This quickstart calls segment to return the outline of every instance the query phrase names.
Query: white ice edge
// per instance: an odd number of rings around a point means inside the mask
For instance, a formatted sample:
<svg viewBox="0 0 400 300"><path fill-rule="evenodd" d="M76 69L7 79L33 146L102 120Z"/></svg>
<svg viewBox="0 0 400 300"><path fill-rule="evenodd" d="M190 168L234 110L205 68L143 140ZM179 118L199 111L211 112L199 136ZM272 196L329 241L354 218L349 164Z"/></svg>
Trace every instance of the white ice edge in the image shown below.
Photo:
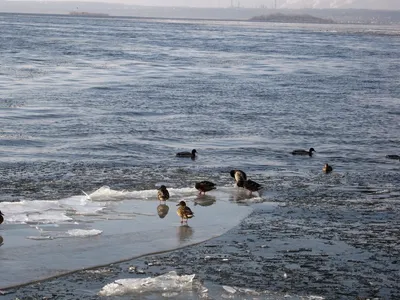
<svg viewBox="0 0 400 300"><path fill-rule="evenodd" d="M165 274L155 277L139 278L119 279L104 286L97 295L102 296L121 296L129 294L130 295L146 293L158 293L181 292L187 290L192 290L193 280L196 274L188 275L183 275L179 276L174 270Z"/></svg>

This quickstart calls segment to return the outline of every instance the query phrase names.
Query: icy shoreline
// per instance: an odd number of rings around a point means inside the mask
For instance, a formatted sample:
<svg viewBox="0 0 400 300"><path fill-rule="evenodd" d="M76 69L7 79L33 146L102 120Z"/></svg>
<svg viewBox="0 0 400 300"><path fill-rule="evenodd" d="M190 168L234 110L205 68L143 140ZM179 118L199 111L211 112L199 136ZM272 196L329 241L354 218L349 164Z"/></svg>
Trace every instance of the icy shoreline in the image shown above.
<svg viewBox="0 0 400 300"><path fill-rule="evenodd" d="M200 197L195 189L171 189L171 198L165 205L171 207L170 212L161 219L157 213L157 208L160 203L155 199L156 191L123 192L104 190L92 193L89 200L82 196L54 201L38 201L10 203L2 202L1 206L6 206L9 212L0 232L3 239L3 244L0 249L4 268L11 271L0 273L0 289L12 287L50 278L75 271L127 260L146 255L177 249L204 241L222 234L236 225L252 211L251 207L243 204L238 205L230 199L238 192L234 187L228 187ZM176 201L184 197L195 213L195 217L182 226L175 210ZM249 198L244 201L253 201L258 198ZM270 203L271 210L278 205ZM28 220L19 223L16 220Z"/></svg>
<svg viewBox="0 0 400 300"><path fill-rule="evenodd" d="M316 207L306 210L297 206L281 206L272 212L260 204L255 206L255 211L241 222L238 226L221 236L200 244L169 252L156 255L151 255L91 271L83 271L52 280L10 291L10 297L29 295L40 297L50 294L61 296L65 299L99 299L97 295L103 287L118 279L137 278L154 278L170 271L176 271L179 276L195 274L195 280L207 289L207 295L212 298L247 299L252 296L261 299L352 299L356 298L399 299L400 289L397 284L399 277L399 261L386 246L387 234L378 235L370 245L359 243L365 238L354 230L350 231L346 223L361 216L358 212L351 215L340 209L325 212ZM196 289L179 293L173 299L187 299L189 292L191 299L199 299L203 296ZM332 222L331 215L343 221L333 230L327 225ZM149 294L154 299L164 299L160 291L156 291ZM368 211L368 218L379 217L380 212ZM119 299L131 299L132 294L119 295ZM346 236L332 236L347 231ZM361 222L358 229L366 228Z"/></svg>

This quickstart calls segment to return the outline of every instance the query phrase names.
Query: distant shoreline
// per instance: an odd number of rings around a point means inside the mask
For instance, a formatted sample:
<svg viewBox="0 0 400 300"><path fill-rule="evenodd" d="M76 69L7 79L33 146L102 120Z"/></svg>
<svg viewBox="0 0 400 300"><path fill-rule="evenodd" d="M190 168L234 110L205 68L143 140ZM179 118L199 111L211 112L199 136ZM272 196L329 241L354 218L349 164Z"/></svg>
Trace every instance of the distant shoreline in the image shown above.
<svg viewBox="0 0 400 300"><path fill-rule="evenodd" d="M334 20L315 17L311 15L307 14L286 14L278 13L274 14L257 16L253 17L247 21L258 22L264 22L285 23L294 23L317 24L336 24L336 22L332 21Z"/></svg>
<svg viewBox="0 0 400 300"><path fill-rule="evenodd" d="M83 12L85 11L81 12L77 11L73 11L68 13L70 14L68 15L79 16L87 16L92 17L90 16L97 17L107 17L111 15L104 13L103 13Z"/></svg>
<svg viewBox="0 0 400 300"><path fill-rule="evenodd" d="M0 10L0 14L29 15L46 15L51 16L74 17L78 16L93 17L113 18L136 19L148 20L155 19L163 20L200 21L220 21L243 22L256 22L253 20L249 20L252 18L213 18L191 17L178 17L170 16L172 17L156 16L139 16L119 15L115 15L99 13L77 14L70 14L70 12L63 13L29 12L1 12ZM345 21L331 20L334 22L324 23L319 23L321 24L354 25L383 25L396 26L400 25L400 21L392 23L384 23L386 22L379 23L364 21L356 20L358 21ZM282 22L268 21L272 23L293 24L297 22ZM299 24L306 24L309 22L299 22ZM308 24L318 24L318 23L312 22Z"/></svg>

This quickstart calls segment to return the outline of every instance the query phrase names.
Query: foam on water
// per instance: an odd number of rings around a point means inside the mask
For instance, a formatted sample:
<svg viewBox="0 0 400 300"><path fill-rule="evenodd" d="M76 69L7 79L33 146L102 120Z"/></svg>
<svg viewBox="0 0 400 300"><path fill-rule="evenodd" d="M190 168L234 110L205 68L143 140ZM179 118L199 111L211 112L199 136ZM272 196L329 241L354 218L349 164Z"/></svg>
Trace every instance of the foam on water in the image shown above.
<svg viewBox="0 0 400 300"><path fill-rule="evenodd" d="M158 202L156 189L137 191L116 190L103 186L91 193L73 196L57 200L44 201L38 200L14 202L0 202L0 208L5 214L5 220L0 229L0 234L4 240L0 257L12 274L0 274L0 288L6 287L56 275L61 273L110 263L154 252L174 249L209 239L221 234L239 223L252 209L246 204L265 201L266 197L250 196L241 189L230 186L223 187L201 196L195 188L170 188L170 199L164 203ZM176 212L176 204L183 198L195 213L195 217L182 226ZM273 209L277 205L265 203ZM51 264L43 263L50 260Z"/></svg>

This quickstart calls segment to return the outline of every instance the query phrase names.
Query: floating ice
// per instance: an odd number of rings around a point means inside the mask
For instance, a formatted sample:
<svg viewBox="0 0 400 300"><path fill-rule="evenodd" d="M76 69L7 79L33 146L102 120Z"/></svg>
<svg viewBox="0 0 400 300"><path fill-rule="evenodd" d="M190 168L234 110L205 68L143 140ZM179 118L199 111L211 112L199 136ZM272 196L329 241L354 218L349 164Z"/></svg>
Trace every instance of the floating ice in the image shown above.
<svg viewBox="0 0 400 300"><path fill-rule="evenodd" d="M129 192L122 190L123 191L112 190L110 187L106 186L102 186L97 190L90 194L89 195L84 192L87 197L88 198L93 201L109 201L122 200L128 198L128 196L127 196Z"/></svg>
<svg viewBox="0 0 400 300"><path fill-rule="evenodd" d="M62 208L68 211L72 212L77 215L86 216L96 215L100 213L105 207L103 204L98 203L90 201L90 200L83 196L75 196L63 199L62 199L58 201Z"/></svg>
<svg viewBox="0 0 400 300"><path fill-rule="evenodd" d="M236 293L236 289L232 287L224 285L222 286L225 291L231 294L232 294Z"/></svg>
<svg viewBox="0 0 400 300"><path fill-rule="evenodd" d="M121 279L117 280L112 283L105 285L98 294L101 296L120 296L128 294L138 294L148 292L156 292L163 293L167 295L173 293L184 291L192 290L193 286L193 280L196 274L189 275L185 275L179 276L174 270L165 274L152 278L151 277L145 278L139 278Z"/></svg>
<svg viewBox="0 0 400 300"><path fill-rule="evenodd" d="M27 239L36 240L51 240L54 238L52 237L47 235L45 236L27 236Z"/></svg>
<svg viewBox="0 0 400 300"><path fill-rule="evenodd" d="M107 186L103 186L89 195L85 191L84 194L86 195L86 199L89 199L93 201L121 201L127 199L133 199L131 198L142 200L153 199L151 200L157 199L157 193L156 189L135 191L131 191L121 190L123 191L114 190ZM171 198L174 197L180 197L198 192L193 188L181 188L177 189L173 188L168 188L169 193Z"/></svg>
<svg viewBox="0 0 400 300"><path fill-rule="evenodd" d="M0 210L2 210L5 215L5 219L6 223L22 224L31 223L41 223L45 224L57 222L61 222L73 220L66 215L64 209L60 207L59 201L45 201L33 200L31 201L9 202L4 202L0 203Z"/></svg>
<svg viewBox="0 0 400 300"><path fill-rule="evenodd" d="M68 230L67 233L68 234L71 236L82 237L86 237L100 235L103 231L95 229L88 230L80 229L71 229L73 230Z"/></svg>

